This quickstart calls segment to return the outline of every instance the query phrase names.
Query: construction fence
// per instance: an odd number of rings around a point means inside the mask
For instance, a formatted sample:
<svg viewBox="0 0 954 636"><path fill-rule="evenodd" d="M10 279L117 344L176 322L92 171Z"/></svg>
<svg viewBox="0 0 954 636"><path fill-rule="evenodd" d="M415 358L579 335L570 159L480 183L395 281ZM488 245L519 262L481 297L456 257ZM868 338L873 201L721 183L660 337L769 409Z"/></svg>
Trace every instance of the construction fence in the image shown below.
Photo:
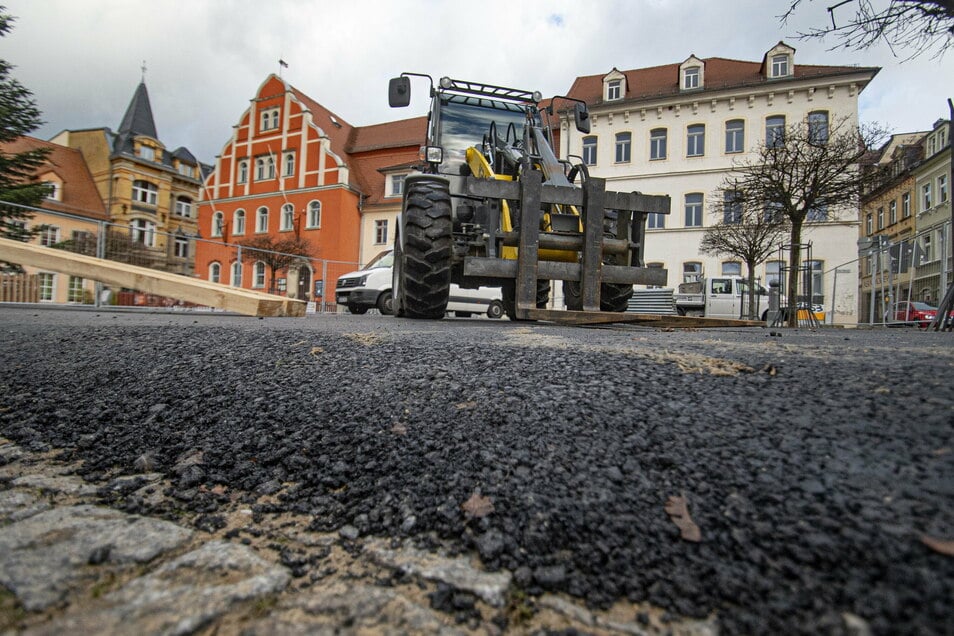
<svg viewBox="0 0 954 636"><path fill-rule="evenodd" d="M6 222L5 233L16 235L17 231L40 230L30 241L51 248L210 281L224 285L306 300L309 312L338 312L334 293L337 277L360 268L359 263L322 259L302 253L290 253L267 249L268 241L257 236L253 246L239 242L229 243L182 232L168 233L159 231L154 224L127 226L45 209L23 207L0 202L4 206L21 208L34 217L26 222ZM107 305L143 307L197 308L181 299L158 296L134 289L112 289L94 281L81 279L64 272L45 272L11 263L0 263L0 302ZM292 245L295 241L275 241L275 245Z"/></svg>

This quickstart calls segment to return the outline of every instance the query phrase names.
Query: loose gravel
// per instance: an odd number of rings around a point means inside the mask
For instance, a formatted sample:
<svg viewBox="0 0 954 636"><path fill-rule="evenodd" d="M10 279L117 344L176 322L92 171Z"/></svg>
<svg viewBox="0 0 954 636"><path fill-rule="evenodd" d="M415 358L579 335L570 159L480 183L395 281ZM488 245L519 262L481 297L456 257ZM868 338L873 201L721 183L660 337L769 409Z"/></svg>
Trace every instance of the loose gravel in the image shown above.
<svg viewBox="0 0 954 636"><path fill-rule="evenodd" d="M487 570L508 569L521 593L564 592L604 608L621 599L652 602L679 616L714 616L724 633L840 633L858 617L876 633L954 633L954 559L930 541L954 540L954 336L908 330L770 330L663 331L627 327L579 329L484 320L411 321L371 316L313 316L303 319L254 319L212 315L144 315L34 310L0 307L0 433L32 451L65 450L67 459L83 459L83 476L97 482L146 469L174 477L171 507L117 492L113 504L130 512L174 516L190 510L200 527L215 528L226 488L275 502L254 506L256 516L288 512L310 515L312 530L336 530L344 537L411 537L422 547L477 554ZM685 541L664 507L670 497L684 496L702 541Z"/></svg>

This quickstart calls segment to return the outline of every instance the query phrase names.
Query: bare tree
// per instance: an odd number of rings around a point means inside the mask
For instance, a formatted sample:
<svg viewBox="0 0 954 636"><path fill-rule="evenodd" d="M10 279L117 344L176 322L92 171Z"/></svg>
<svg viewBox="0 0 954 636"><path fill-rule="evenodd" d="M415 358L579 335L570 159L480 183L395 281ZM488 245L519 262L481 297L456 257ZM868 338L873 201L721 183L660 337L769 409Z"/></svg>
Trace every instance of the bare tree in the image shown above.
<svg viewBox="0 0 954 636"><path fill-rule="evenodd" d="M274 293L277 273L288 268L291 264L303 257L310 258L314 256L312 245L308 240L294 237L276 239L269 235L263 235L238 243L243 247L242 254L242 260L249 263L261 261L270 269L269 291Z"/></svg>
<svg viewBox="0 0 954 636"><path fill-rule="evenodd" d="M837 37L841 43L831 48L863 50L881 41L885 42L897 57L897 49L906 49L912 51L907 60L929 52L933 58L940 58L954 43L954 4L949 0L890 0L886 5L874 6L873 0L840 0L827 7L832 25L819 26L798 34L799 39L822 39L830 35ZM790 6L787 12L780 17L784 24L804 0L790 0Z"/></svg>
<svg viewBox="0 0 954 636"><path fill-rule="evenodd" d="M858 127L849 117L830 122L799 122L776 130L749 156L737 162L723 184L734 191L745 206L770 208L787 219L789 231L789 268L787 290L788 306L794 308L797 304L802 233L805 222L834 220L841 211L857 208L862 187L876 176L874 172L860 170L859 165L871 149L876 148L887 132L881 126L874 124ZM789 326L797 326L797 311L788 311Z"/></svg>
<svg viewBox="0 0 954 636"><path fill-rule="evenodd" d="M705 254L734 256L746 263L748 287L748 318L757 319L758 303L756 299L755 268L767 259L781 244L788 231L787 217L771 206L766 207L765 201L745 201L737 183L726 180L718 191L712 205L714 224L707 227L701 241L699 251Z"/></svg>

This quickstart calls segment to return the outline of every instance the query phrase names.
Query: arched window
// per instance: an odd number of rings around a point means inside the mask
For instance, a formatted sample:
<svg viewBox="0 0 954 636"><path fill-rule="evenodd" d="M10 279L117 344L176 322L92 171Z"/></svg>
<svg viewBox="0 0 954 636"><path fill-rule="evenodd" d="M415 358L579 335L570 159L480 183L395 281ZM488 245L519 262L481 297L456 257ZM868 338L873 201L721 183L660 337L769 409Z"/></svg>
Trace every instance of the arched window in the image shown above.
<svg viewBox="0 0 954 636"><path fill-rule="evenodd" d="M238 165L238 183L246 183L248 179L248 160L241 160Z"/></svg>
<svg viewBox="0 0 954 636"><path fill-rule="evenodd" d="M295 169L295 154L293 151L289 151L284 154L284 158L283 175L287 177L288 176L293 176Z"/></svg>
<svg viewBox="0 0 954 636"><path fill-rule="evenodd" d="M230 284L235 287L240 287L242 284L242 275L243 273L241 261L236 261L232 263L231 272L231 279Z"/></svg>
<svg viewBox="0 0 954 636"><path fill-rule="evenodd" d="M256 159L256 180L265 180L265 159L260 157L261 158Z"/></svg>
<svg viewBox="0 0 954 636"><path fill-rule="evenodd" d="M741 262L737 261L727 261L722 263L722 276L741 276L742 269Z"/></svg>
<svg viewBox="0 0 954 636"><path fill-rule="evenodd" d="M280 230L285 231L292 230L294 226L294 205L287 203L282 206Z"/></svg>
<svg viewBox="0 0 954 636"><path fill-rule="evenodd" d="M221 282L221 264L217 262L212 262L209 266L209 281L212 282L217 283Z"/></svg>
<svg viewBox="0 0 954 636"><path fill-rule="evenodd" d="M213 215L211 229L211 233L213 237L222 237L224 230L224 214L220 211L216 211Z"/></svg>
<svg viewBox="0 0 954 636"><path fill-rule="evenodd" d="M263 206L257 210L256 219L256 233L268 233L268 221L269 213L268 208Z"/></svg>
<svg viewBox="0 0 954 636"><path fill-rule="evenodd" d="M266 268L265 263L261 261L257 261L254 265L253 276L253 288L265 288Z"/></svg>
<svg viewBox="0 0 954 636"><path fill-rule="evenodd" d="M244 209L237 209L233 215L233 235L245 235L245 230L246 214Z"/></svg>
<svg viewBox="0 0 954 636"><path fill-rule="evenodd" d="M150 182L142 180L134 180L132 190L132 197L133 201L153 206L157 204L157 199L158 187L154 184Z"/></svg>
<svg viewBox="0 0 954 636"><path fill-rule="evenodd" d="M311 201L308 206L307 228L312 229L319 228L321 224L321 201Z"/></svg>

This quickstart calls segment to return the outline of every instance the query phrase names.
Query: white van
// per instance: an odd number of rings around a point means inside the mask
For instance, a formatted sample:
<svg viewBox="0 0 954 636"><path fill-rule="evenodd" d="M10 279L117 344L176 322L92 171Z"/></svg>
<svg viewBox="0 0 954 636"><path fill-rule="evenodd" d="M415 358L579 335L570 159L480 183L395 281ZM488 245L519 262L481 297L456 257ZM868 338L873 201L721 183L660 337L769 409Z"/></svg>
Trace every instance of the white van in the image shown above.
<svg viewBox="0 0 954 636"><path fill-rule="evenodd" d="M337 304L345 306L351 314L364 314L370 309L378 309L384 316L393 314L392 277L393 254L391 250L387 250L376 257L361 270L346 274L338 278L335 293ZM485 314L491 318L497 319L502 317L504 312L500 288L463 289L452 283L450 290L449 299L446 311L458 317L470 317L476 314Z"/></svg>

